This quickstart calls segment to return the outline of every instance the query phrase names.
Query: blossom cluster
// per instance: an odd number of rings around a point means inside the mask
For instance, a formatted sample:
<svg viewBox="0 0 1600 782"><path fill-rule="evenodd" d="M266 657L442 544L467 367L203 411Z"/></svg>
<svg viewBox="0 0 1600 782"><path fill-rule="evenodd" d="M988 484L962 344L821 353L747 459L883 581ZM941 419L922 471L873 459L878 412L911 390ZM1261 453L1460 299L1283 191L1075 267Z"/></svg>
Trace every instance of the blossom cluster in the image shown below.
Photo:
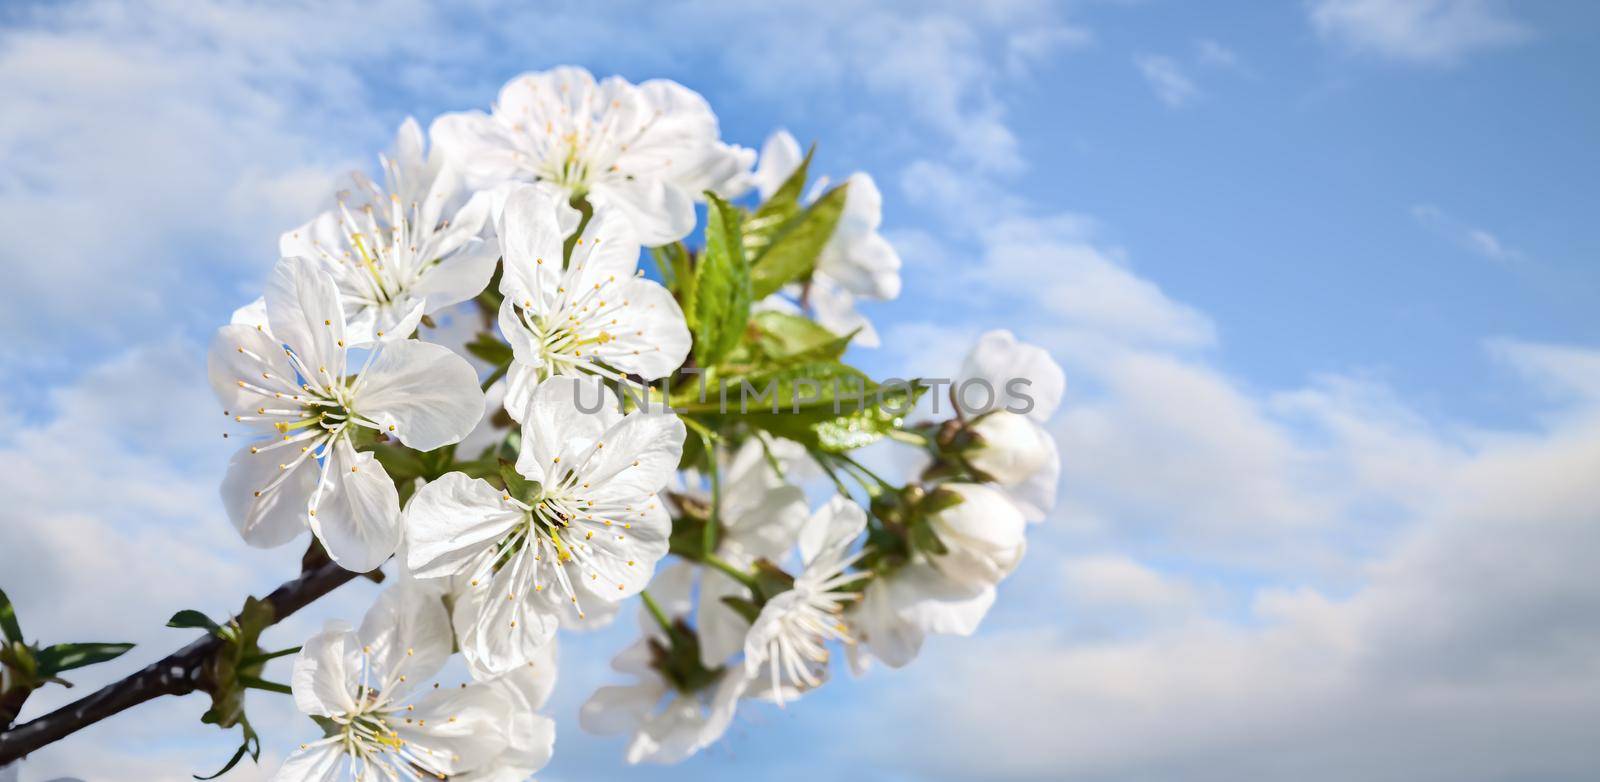
<svg viewBox="0 0 1600 782"><path fill-rule="evenodd" d="M780 409L727 410L695 393L705 378L777 385L845 380L876 389L870 377L841 360L849 346L876 347L880 338L857 305L900 295L901 259L880 232L881 196L869 174L810 180L811 154L780 130L757 152L724 142L707 101L673 81L596 80L580 68L560 68L513 78L490 110L443 115L426 130L407 119L375 180L359 175L333 208L284 234L261 299L238 310L210 347L209 376L228 416L245 430L221 487L227 513L247 544L273 548L311 531L313 553L359 573L390 566L392 581L358 626L332 622L296 654L290 686L296 706L320 726L323 737L298 745L276 780L394 779L517 780L537 772L553 754L554 723L539 712L555 683L557 637L608 623L635 597L641 636L612 662L631 681L598 689L580 710L585 731L627 735L627 761L675 763L718 741L746 703L792 703L829 680L838 652L858 674L874 660L895 668L910 663L929 634L971 635L1024 554L1027 527L1049 512L1060 467L1054 441L1042 426L1062 400L1063 374L1045 352L999 330L980 337L961 372L1001 390L991 404L914 422L906 416L927 389L907 385L845 400L819 395ZM909 476L892 482L867 465L859 449L880 444ZM442 687L435 677L458 650L472 680ZM646 248L658 272L652 279L639 268ZM703 241L692 242L699 207L705 214ZM1007 405L1022 386L1028 405Z"/></svg>

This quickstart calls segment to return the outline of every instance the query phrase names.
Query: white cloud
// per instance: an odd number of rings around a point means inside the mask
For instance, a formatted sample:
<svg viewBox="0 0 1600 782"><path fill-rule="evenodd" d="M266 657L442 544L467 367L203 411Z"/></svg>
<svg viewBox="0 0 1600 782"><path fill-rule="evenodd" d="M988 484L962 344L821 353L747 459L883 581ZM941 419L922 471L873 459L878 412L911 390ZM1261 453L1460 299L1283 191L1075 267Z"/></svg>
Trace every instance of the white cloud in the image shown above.
<svg viewBox="0 0 1600 782"><path fill-rule="evenodd" d="M1139 55L1134 58L1134 64L1160 101L1170 108L1183 108L1202 96L1198 87L1186 73L1178 61L1170 57L1159 55Z"/></svg>
<svg viewBox="0 0 1600 782"><path fill-rule="evenodd" d="M1425 204L1412 206L1411 214L1418 223L1470 252L1495 262L1506 263L1520 262L1527 258L1523 252L1507 245L1495 235L1484 229L1470 225L1452 216L1436 206Z"/></svg>
<svg viewBox="0 0 1600 782"><path fill-rule="evenodd" d="M1529 28L1508 14L1507 4L1498 0L1314 0L1307 5L1311 22L1319 35L1356 53L1376 55L1391 60L1432 65L1454 65L1474 51L1513 45L1527 40L1532 34Z"/></svg>
<svg viewBox="0 0 1600 782"><path fill-rule="evenodd" d="M1237 53L1217 41L1207 38L1202 38L1195 41L1196 57L1197 61L1203 65L1232 69L1241 67L1242 63Z"/></svg>

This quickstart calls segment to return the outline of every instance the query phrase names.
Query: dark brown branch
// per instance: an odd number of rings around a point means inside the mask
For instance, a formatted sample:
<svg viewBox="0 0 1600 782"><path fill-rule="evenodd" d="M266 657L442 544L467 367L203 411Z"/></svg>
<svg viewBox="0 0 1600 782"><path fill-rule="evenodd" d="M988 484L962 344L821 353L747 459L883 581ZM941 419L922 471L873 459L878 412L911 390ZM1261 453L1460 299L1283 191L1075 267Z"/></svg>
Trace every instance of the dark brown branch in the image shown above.
<svg viewBox="0 0 1600 782"><path fill-rule="evenodd" d="M0 734L0 767L40 748L129 708L164 695L184 695L206 687L201 675L205 664L218 649L221 640L208 634L159 661L71 704ZM280 621L341 585L360 575L324 560L307 566L299 577L280 586L265 599L274 609L274 623Z"/></svg>

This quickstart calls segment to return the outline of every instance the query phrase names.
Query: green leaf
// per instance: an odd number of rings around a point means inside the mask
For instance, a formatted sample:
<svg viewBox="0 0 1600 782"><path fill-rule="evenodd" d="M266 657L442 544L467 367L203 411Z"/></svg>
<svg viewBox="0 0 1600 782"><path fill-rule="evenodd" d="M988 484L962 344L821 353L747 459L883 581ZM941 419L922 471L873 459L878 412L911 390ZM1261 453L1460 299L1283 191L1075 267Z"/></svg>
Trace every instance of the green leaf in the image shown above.
<svg viewBox="0 0 1600 782"><path fill-rule="evenodd" d="M493 366L499 366L512 361L513 351L511 346L497 338L493 333L486 331L478 333L473 340L464 345L468 353Z"/></svg>
<svg viewBox="0 0 1600 782"><path fill-rule="evenodd" d="M779 397L787 401L794 397L781 395L795 393L806 380L823 381L819 397L798 406L784 405L775 414L770 408L759 412L753 409L740 418L751 426L815 449L833 453L850 451L874 442L902 425L904 417L928 388L920 383L882 386L872 382L858 371L841 364L811 364L787 370L780 374L793 376L787 381L788 392L780 383Z"/></svg>
<svg viewBox="0 0 1600 782"><path fill-rule="evenodd" d="M518 472L513 461L505 459L500 459L498 473L505 486L506 491L518 500L529 502L540 491L541 487L539 483L528 479Z"/></svg>
<svg viewBox="0 0 1600 782"><path fill-rule="evenodd" d="M831 189L799 215L785 224L770 244L752 263L751 279L753 297L758 300L776 291L787 283L808 276L814 268L818 256L833 234L845 204L848 184L842 184Z"/></svg>
<svg viewBox="0 0 1600 782"><path fill-rule="evenodd" d="M689 253L682 241L651 248L650 253L656 262L664 283L668 288L676 293L681 292L683 286L692 284L693 272L691 266ZM684 302L680 296L680 304Z"/></svg>
<svg viewBox="0 0 1600 782"><path fill-rule="evenodd" d="M701 367L714 367L740 340L749 317L749 310L752 299L750 273L741 244L740 214L737 209L708 191L708 222L706 230L706 251L696 270L693 304L694 356Z"/></svg>
<svg viewBox="0 0 1600 782"><path fill-rule="evenodd" d="M104 662L117 658L132 648L134 644L124 643L69 643L57 644L38 651L37 657L40 673L47 677L61 672Z"/></svg>
<svg viewBox="0 0 1600 782"><path fill-rule="evenodd" d="M254 763L259 761L260 744L259 738L246 719L241 718L241 726L243 737L241 744L232 757L220 770L208 776L192 775L194 779L202 781L216 779L234 768L248 751Z"/></svg>
<svg viewBox="0 0 1600 782"><path fill-rule="evenodd" d="M762 609L751 600L731 595L721 597L722 602L737 613L749 623L754 624Z"/></svg>
<svg viewBox="0 0 1600 782"><path fill-rule="evenodd" d="M219 625L200 611L189 609L177 611L169 620L166 627L177 628L187 628L204 629L214 635L218 635L221 629Z"/></svg>
<svg viewBox="0 0 1600 782"><path fill-rule="evenodd" d="M760 205L756 212L746 223L744 235L744 246L748 257L756 257L768 247L786 223L801 211L800 200L808 174L809 165L815 150L814 144L808 151L800 164L766 202Z"/></svg>
<svg viewBox="0 0 1600 782"><path fill-rule="evenodd" d="M780 312L766 311L754 315L752 319L754 344L756 348L769 365L779 366L793 363L837 361L843 354L854 334L839 336L808 318Z"/></svg>
<svg viewBox="0 0 1600 782"><path fill-rule="evenodd" d="M0 632L3 632L5 640L19 643L23 641L22 633L15 612L13 605L4 591L0 589Z"/></svg>
<svg viewBox="0 0 1600 782"><path fill-rule="evenodd" d="M912 545L916 549L931 555L943 555L948 554L949 550L926 520L921 520L910 527Z"/></svg>

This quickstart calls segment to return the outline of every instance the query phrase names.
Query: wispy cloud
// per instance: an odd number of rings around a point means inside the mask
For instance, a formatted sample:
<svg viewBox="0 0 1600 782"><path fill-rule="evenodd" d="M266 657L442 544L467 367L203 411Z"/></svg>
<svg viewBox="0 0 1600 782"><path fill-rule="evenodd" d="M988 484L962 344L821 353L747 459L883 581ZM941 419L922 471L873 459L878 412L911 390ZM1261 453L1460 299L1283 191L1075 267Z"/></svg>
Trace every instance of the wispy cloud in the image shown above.
<svg viewBox="0 0 1600 782"><path fill-rule="evenodd" d="M1314 0L1308 6L1310 21L1320 36L1358 54L1369 54L1390 60L1439 66L1455 65L1472 52L1522 43L1532 36L1532 30L1509 13L1508 4L1499 0Z"/></svg>
<svg viewBox="0 0 1600 782"><path fill-rule="evenodd" d="M1477 255L1499 263L1512 263L1524 261L1527 257L1522 251L1507 245L1493 233L1465 222L1431 204L1419 204L1411 207L1411 214L1418 223L1462 248Z"/></svg>
<svg viewBox="0 0 1600 782"><path fill-rule="evenodd" d="M1202 65L1225 68L1238 68L1242 66L1242 62L1237 53L1233 50L1215 40L1207 38L1200 38L1195 43L1196 60Z"/></svg>
<svg viewBox="0 0 1600 782"><path fill-rule="evenodd" d="M1202 96L1199 88L1187 74L1181 64L1173 58L1161 55L1137 55L1134 59L1135 66L1154 92L1158 99L1170 108L1183 108Z"/></svg>

